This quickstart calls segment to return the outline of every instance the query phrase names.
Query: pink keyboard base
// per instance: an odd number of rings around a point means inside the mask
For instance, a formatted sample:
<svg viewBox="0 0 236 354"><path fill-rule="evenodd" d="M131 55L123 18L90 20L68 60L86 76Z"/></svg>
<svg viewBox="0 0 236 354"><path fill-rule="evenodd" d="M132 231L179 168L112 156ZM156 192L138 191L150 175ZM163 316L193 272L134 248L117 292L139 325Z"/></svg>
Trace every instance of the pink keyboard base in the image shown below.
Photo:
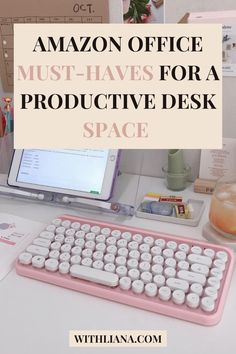
<svg viewBox="0 0 236 354"><path fill-rule="evenodd" d="M226 276L222 279L221 284L222 284L215 310L211 313L206 313L199 308L194 310L189 308L186 304L180 305L173 304L171 300L165 302L158 299L157 297L151 298L143 294L138 296L131 291L124 291L118 288L110 288L105 286L74 278L69 275L61 275L58 271L54 273L45 270L40 270L31 266L26 266L17 262L16 267L17 273L24 276L70 289L121 303L168 316L170 316L203 325L209 326L217 324L221 320L225 300L227 295L234 266L234 253L229 249L224 247L184 238L146 230L113 224L104 223L99 221L79 218L68 215L62 215L60 219L69 219L72 221L77 221L94 225L98 224L103 227L108 227L121 230L152 236L155 238L163 238L167 240L173 240L180 242L197 245L204 247L209 246L216 251L220 250L224 250L229 254L229 258L225 272Z"/></svg>

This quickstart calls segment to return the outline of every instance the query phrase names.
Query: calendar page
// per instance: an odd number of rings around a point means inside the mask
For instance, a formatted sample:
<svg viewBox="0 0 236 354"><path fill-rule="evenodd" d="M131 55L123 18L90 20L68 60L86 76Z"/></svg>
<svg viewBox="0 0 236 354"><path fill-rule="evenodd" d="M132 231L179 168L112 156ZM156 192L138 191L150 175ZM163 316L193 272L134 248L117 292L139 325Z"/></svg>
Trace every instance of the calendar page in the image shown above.
<svg viewBox="0 0 236 354"><path fill-rule="evenodd" d="M0 2L2 3L0 13L0 74L4 91L7 92L13 92L13 58L14 54L13 43L13 27L14 23L109 23L109 0L54 0L50 1L46 0L22 0L20 1L8 0ZM25 41L23 37L21 41Z"/></svg>

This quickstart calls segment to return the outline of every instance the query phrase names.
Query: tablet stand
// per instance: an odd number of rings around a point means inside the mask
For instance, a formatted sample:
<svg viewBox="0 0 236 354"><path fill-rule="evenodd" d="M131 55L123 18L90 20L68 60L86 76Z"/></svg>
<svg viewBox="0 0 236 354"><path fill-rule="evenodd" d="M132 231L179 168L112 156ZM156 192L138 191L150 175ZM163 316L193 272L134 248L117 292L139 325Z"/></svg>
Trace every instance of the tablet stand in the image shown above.
<svg viewBox="0 0 236 354"><path fill-rule="evenodd" d="M13 197L27 199L50 203L61 204L80 208L84 208L93 210L97 210L114 214L121 215L132 216L134 213L134 203L127 203L117 196L122 195L122 190L125 183L124 181L121 181L121 176L118 176L116 186L114 190L114 195L110 200L106 201L96 200L77 197L61 194L42 191L28 190L20 188L13 188L6 185L0 185L0 195L13 196ZM132 189L136 190L136 186Z"/></svg>

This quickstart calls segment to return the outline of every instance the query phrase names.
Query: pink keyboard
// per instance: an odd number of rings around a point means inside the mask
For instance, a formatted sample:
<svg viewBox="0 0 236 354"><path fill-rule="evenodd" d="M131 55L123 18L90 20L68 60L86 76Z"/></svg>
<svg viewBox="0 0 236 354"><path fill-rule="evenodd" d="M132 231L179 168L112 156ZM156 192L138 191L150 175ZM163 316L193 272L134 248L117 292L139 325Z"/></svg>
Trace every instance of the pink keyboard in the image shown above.
<svg viewBox="0 0 236 354"><path fill-rule="evenodd" d="M19 257L16 268L18 274L60 286L111 300L132 306L204 325L215 325L221 318L234 266L234 255L230 249L212 244L155 232L66 215L62 215L53 221L40 233Z"/></svg>

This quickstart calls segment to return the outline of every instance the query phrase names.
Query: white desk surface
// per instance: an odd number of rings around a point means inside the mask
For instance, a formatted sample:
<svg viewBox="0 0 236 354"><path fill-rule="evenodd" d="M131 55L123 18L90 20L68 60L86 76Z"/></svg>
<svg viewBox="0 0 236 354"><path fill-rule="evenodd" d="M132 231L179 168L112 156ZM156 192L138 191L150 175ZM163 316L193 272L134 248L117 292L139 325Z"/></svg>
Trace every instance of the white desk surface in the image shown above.
<svg viewBox="0 0 236 354"><path fill-rule="evenodd" d="M222 320L216 327L204 327L123 305L37 281L18 276L14 269L7 277L0 282L0 354L58 354L81 353L86 354L95 353L102 354L108 352L108 348L92 348L88 349L68 348L68 333L70 329L84 330L109 329L118 330L127 329L168 330L168 346L164 348L155 348L151 349L141 348L109 349L109 354L132 353L195 354L220 354L224 353L231 354L235 353L235 341L236 283L236 274L234 273ZM108 215L84 212L69 209L58 206L49 206L34 202L11 198L0 197L0 212L13 214L46 223L56 216L62 213L69 213L145 228L152 229L202 240L201 231L208 218L208 209L210 197L193 193L192 184L182 193L185 198L192 197L206 200L207 207L198 227L189 227L136 218L112 217ZM167 193L162 180L148 177L141 177L138 200L148 191L159 191ZM129 180L137 177L127 176ZM128 183L126 193L129 194Z"/></svg>

